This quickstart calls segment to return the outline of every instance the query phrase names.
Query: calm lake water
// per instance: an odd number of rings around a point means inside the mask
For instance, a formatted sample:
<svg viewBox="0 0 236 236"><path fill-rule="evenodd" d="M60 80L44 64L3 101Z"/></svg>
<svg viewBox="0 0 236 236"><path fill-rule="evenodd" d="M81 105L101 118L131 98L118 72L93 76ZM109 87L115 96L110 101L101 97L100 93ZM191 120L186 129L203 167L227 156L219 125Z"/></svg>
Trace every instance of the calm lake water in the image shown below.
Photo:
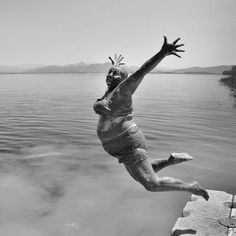
<svg viewBox="0 0 236 236"><path fill-rule="evenodd" d="M98 119L92 108L94 101L103 95L105 89L104 74L58 74L54 75L0 75L0 235L19 236L108 236L170 236L170 231L191 194L180 192L152 193L148 192L128 175L122 165L118 164L117 160L104 152L96 135L96 127ZM236 195L236 102L230 94L230 90L219 83L220 75L188 75L155 74L146 76L133 98L135 120L146 135L151 157L156 158L167 158L171 152L186 152L195 157L193 161L170 167L161 171L159 175L176 177L188 181L196 180L205 188L226 191Z"/></svg>

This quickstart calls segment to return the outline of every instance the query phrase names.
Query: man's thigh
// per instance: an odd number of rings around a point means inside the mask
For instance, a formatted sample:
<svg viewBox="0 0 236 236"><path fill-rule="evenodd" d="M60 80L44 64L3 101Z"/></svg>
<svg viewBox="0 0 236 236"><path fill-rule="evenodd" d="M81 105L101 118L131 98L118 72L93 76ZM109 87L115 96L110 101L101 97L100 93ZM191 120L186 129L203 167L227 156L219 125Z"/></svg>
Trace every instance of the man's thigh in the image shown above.
<svg viewBox="0 0 236 236"><path fill-rule="evenodd" d="M157 177L152 167L151 159L150 159L146 150L141 149L137 149L133 151L135 152L130 153L128 159L127 157L127 161L124 162L125 167L129 173L134 179L142 184L146 184L151 181Z"/></svg>

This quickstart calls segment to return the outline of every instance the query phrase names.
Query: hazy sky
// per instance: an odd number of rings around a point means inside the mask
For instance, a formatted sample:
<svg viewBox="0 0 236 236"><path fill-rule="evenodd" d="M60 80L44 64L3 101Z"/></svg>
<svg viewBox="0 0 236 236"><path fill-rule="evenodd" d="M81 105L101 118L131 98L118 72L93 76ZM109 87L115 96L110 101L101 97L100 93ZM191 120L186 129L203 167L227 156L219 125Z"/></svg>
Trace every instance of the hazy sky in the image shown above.
<svg viewBox="0 0 236 236"><path fill-rule="evenodd" d="M159 50L163 41L163 35L167 36L170 42L180 36L185 46L186 53L181 58L169 57L162 62L161 66L172 68L178 68L192 66L209 66L223 64L236 64L236 0L118 0L0 0L0 65L38 64L71 64L81 62L107 62L107 57L116 53L120 53L125 56L126 65L140 65Z"/></svg>

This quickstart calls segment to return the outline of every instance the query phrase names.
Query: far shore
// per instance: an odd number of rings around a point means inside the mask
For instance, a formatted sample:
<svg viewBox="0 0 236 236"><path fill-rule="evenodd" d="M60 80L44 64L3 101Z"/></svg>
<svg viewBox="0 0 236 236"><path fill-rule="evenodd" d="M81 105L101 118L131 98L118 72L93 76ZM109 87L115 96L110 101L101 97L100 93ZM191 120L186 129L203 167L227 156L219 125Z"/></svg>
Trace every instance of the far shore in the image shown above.
<svg viewBox="0 0 236 236"><path fill-rule="evenodd" d="M236 89L236 66L232 66L231 70L225 71L224 70L223 75L227 75L227 77L221 78L221 80L220 81L226 85L234 90Z"/></svg>
<svg viewBox="0 0 236 236"><path fill-rule="evenodd" d="M221 82L233 89L236 89L236 76L230 76L228 77L223 78L222 77Z"/></svg>

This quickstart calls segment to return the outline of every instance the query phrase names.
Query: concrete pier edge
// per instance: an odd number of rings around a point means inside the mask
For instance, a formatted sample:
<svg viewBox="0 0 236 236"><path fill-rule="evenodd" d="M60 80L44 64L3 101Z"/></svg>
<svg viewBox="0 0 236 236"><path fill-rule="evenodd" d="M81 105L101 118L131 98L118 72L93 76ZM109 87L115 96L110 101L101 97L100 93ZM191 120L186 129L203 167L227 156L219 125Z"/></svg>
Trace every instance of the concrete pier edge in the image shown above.
<svg viewBox="0 0 236 236"><path fill-rule="evenodd" d="M236 236L236 227L233 226L236 222L236 196L222 191L212 190L207 190L210 197L208 201L205 201L202 197L192 194L189 202L187 202L183 210L183 216L178 218L171 232L171 236L177 236L181 235L188 236ZM227 226L223 225L225 221L229 225Z"/></svg>

